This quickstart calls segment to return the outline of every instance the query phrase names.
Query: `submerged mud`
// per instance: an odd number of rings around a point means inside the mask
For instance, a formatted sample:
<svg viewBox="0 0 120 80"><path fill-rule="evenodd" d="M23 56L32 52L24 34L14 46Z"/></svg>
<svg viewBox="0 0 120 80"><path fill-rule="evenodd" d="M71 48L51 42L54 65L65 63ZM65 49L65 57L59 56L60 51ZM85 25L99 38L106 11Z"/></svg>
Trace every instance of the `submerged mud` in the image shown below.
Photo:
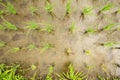
<svg viewBox="0 0 120 80"><path fill-rule="evenodd" d="M17 26L20 29L16 31L10 30L0 30L0 41L3 41L7 43L4 47L0 47L0 63L11 63L20 62L21 64L25 64L26 62L26 66L29 66L33 64L37 67L37 70L40 75L42 75L46 74L50 65L54 65L54 71L56 72L60 72L66 70L66 66L68 63L72 63L77 71L84 71L88 74L90 79L93 79L93 76L95 76L99 74L106 76L116 76L120 77L120 67L116 65L120 65L120 49L115 49L108 47L107 47L100 45L102 43L114 41L116 42L120 42L120 30L118 31L113 31L111 30L107 31L103 31L93 34L84 34L85 30L90 27L95 28L101 29L102 28L108 24L113 23L117 24L120 23L120 14L115 14L117 15L111 14L116 10L120 8L120 1L118 0L78 0L78 2L75 0L72 1L71 8L72 10L69 17L65 17L65 9L67 1L67 0L64 1L64 3L60 0L51 0L51 2L54 6L54 10L53 12L56 16L57 17L52 16L46 11L44 7L45 5L45 0L9 0L15 7L18 13L17 15L12 15L3 16L3 18ZM42 32L38 30L31 30L28 35L28 29L26 29L27 24L25 23L33 21L39 24L39 28L43 28L45 26L41 24L52 24L54 29L53 33L43 32ZM107 3L112 3L114 4L114 8L104 14L100 15L98 15L98 11ZM89 16L85 16L84 20L80 18L81 12L85 7L93 7L93 14ZM54 47L42 52L41 51L44 42L47 42L54 45ZM74 22L76 27L75 31L71 34L69 31L69 28L72 22ZM15 53L10 53L9 50L13 47L20 47L19 51ZM34 44L38 47L37 48L30 50L26 49L26 47L30 44ZM30 6L33 6L37 8L36 14L32 14L30 10ZM84 53L84 50L90 50L92 53L88 55ZM66 52L67 47L71 49L71 53L68 55ZM1 17L0 19L0 23L4 22L4 21ZM103 65L105 69L103 71ZM120 47L120 44L117 46ZM120 25L117 26L120 27Z"/></svg>

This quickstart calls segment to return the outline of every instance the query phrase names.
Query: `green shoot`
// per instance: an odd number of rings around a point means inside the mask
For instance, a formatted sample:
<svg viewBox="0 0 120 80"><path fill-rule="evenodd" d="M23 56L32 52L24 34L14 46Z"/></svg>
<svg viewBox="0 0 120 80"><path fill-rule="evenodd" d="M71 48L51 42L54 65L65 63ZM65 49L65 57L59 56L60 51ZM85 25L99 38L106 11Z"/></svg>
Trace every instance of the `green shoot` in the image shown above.
<svg viewBox="0 0 120 80"><path fill-rule="evenodd" d="M46 80L53 80L52 77L53 70L53 66L50 66L49 69L48 73L45 79Z"/></svg>
<svg viewBox="0 0 120 80"><path fill-rule="evenodd" d="M33 64L31 65L31 69L34 71L36 68L37 67Z"/></svg>
<svg viewBox="0 0 120 80"><path fill-rule="evenodd" d="M33 15L38 9L36 7L32 6L30 6L30 10L32 13Z"/></svg>
<svg viewBox="0 0 120 80"><path fill-rule="evenodd" d="M68 72L66 73L63 72L62 74L57 74L57 75L59 78L59 80L82 80L86 79L87 76L82 72L78 73L80 72L75 72L74 67L70 64L68 67Z"/></svg>
<svg viewBox="0 0 120 80"><path fill-rule="evenodd" d="M12 14L16 14L17 12L14 6L9 2L7 2L7 5L6 5L2 3L1 4L6 8L7 12Z"/></svg>
<svg viewBox="0 0 120 80"><path fill-rule="evenodd" d="M4 64L0 64L0 79L3 80L24 80L26 79L22 76L17 74L17 70L19 67L19 65L11 66L7 66Z"/></svg>
<svg viewBox="0 0 120 80"><path fill-rule="evenodd" d="M50 2L46 1L45 9L46 9L48 13L52 13L54 9L52 4Z"/></svg>
<svg viewBox="0 0 120 80"><path fill-rule="evenodd" d="M113 6L113 4L111 3L107 4L101 9L101 12L107 11L111 9Z"/></svg>
<svg viewBox="0 0 120 80"><path fill-rule="evenodd" d="M46 32L51 33L55 30L53 30L53 26L49 24L45 26L46 27L40 30L41 31L48 31Z"/></svg>
<svg viewBox="0 0 120 80"><path fill-rule="evenodd" d="M113 47L118 43L114 42L107 42L103 44L105 47Z"/></svg>
<svg viewBox="0 0 120 80"><path fill-rule="evenodd" d="M81 12L85 15L89 15L92 14L92 9L94 8L89 7L87 8L86 8Z"/></svg>
<svg viewBox="0 0 120 80"><path fill-rule="evenodd" d="M85 33L92 34L96 32L96 30L92 28L88 28L85 32Z"/></svg>
<svg viewBox="0 0 120 80"><path fill-rule="evenodd" d="M5 42L1 41L0 42L0 47L4 47L5 46Z"/></svg>
<svg viewBox="0 0 120 80"><path fill-rule="evenodd" d="M86 55L90 55L91 53L91 51L89 50L84 50L84 52Z"/></svg>
<svg viewBox="0 0 120 80"><path fill-rule="evenodd" d="M18 28L13 24L7 21L6 21L2 24L7 28L5 29L14 30L18 30Z"/></svg>
<svg viewBox="0 0 120 80"><path fill-rule="evenodd" d="M41 52L43 52L51 48L53 48L53 45L46 42L46 44L45 42L42 48L41 47Z"/></svg>
<svg viewBox="0 0 120 80"><path fill-rule="evenodd" d="M72 23L69 29L69 32L72 33L75 31L76 27L75 28L75 23Z"/></svg>
<svg viewBox="0 0 120 80"><path fill-rule="evenodd" d="M28 22L30 23L26 23L29 25L25 28L27 28L31 30L36 30L37 29L39 25L37 23L33 22Z"/></svg>
<svg viewBox="0 0 120 80"><path fill-rule="evenodd" d="M71 0L68 0L66 6L66 15L70 14L71 12Z"/></svg>
<svg viewBox="0 0 120 80"><path fill-rule="evenodd" d="M14 47L10 49L9 52L12 53L16 53L21 50L20 49L19 47L18 47Z"/></svg>
<svg viewBox="0 0 120 80"><path fill-rule="evenodd" d="M29 44L31 45L28 45L27 49L31 50L37 48L37 46L33 44Z"/></svg>
<svg viewBox="0 0 120 80"><path fill-rule="evenodd" d="M110 30L116 25L114 24L110 24L106 25L103 29L104 30Z"/></svg>

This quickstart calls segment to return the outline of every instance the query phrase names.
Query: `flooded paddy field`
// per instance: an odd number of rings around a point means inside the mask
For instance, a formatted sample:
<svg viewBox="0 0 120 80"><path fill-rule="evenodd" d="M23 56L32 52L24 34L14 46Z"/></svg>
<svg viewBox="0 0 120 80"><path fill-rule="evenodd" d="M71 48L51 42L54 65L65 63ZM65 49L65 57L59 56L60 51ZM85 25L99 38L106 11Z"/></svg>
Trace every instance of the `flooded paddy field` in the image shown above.
<svg viewBox="0 0 120 80"><path fill-rule="evenodd" d="M23 76L30 77L36 72L36 77L40 76L45 77L48 72L49 67L52 66L54 71L53 76L57 73L67 72L68 67L71 63L74 67L75 71L81 72L82 71L87 75L87 79L69 79L69 78L59 80L63 80L108 80L110 78L109 80L116 80L111 77L116 77L120 80L120 0L0 0L0 63L8 64L9 65L15 63L20 64L24 69L31 68L31 64L36 70L30 70L26 72ZM107 77L106 79L98 79L98 75L99 76ZM58 80L55 76L53 80ZM46 79L42 78L42 80L50 80Z"/></svg>

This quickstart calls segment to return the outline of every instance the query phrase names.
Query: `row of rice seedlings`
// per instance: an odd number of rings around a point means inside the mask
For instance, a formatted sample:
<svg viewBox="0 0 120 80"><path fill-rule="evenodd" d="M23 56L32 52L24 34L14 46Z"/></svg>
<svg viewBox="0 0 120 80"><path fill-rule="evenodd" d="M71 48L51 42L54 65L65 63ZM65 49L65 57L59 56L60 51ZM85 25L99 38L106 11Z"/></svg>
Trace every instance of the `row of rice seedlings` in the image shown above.
<svg viewBox="0 0 120 80"><path fill-rule="evenodd" d="M56 76L58 80L88 80L88 75L83 72L84 71L79 72L75 71L74 66L71 64L69 64L68 69L66 72L56 73L54 73L54 66L51 65L48 69L48 73L46 75L44 79L40 77L39 80L54 80L55 76ZM0 79L3 80L28 80L28 79L24 77L17 72L21 71L18 69L20 69L20 65L16 65L8 66L4 64L0 64ZM36 66L32 64L27 70L31 70L36 72L34 74L29 80L38 80L36 74L37 76L37 72L35 71L36 69L37 67ZM106 76L107 77L103 77L98 74L98 79L96 80L120 80L120 78L112 77L113 78L109 78ZM94 67L92 66L87 66L88 69L92 69Z"/></svg>
<svg viewBox="0 0 120 80"><path fill-rule="evenodd" d="M59 74L56 75L59 77L59 80L86 80L87 79L87 75L83 72L76 72L73 65L71 63L68 67L68 71L67 72L63 72Z"/></svg>
<svg viewBox="0 0 120 80"><path fill-rule="evenodd" d="M103 31L108 31L112 30L119 24L115 24L111 23L107 25L100 29L96 29L92 28L89 27L84 33L85 34L90 34L97 33ZM119 28L114 29L116 30L119 30Z"/></svg>

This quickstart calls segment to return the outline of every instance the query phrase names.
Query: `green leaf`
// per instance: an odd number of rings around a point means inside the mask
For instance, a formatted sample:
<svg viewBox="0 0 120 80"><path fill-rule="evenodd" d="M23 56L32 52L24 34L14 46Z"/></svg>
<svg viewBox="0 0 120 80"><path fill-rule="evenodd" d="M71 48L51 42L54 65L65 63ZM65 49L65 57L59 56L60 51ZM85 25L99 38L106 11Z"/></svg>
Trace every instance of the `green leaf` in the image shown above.
<svg viewBox="0 0 120 80"><path fill-rule="evenodd" d="M46 2L45 9L49 12L47 13L52 13L54 9L52 4L47 1Z"/></svg>
<svg viewBox="0 0 120 80"><path fill-rule="evenodd" d="M48 31L46 32L51 33L55 30L53 30L53 26L49 24L47 25L42 29L39 31Z"/></svg>
<svg viewBox="0 0 120 80"><path fill-rule="evenodd" d="M76 28L75 23L72 23L69 29L69 32L73 33L74 32Z"/></svg>
<svg viewBox="0 0 120 80"><path fill-rule="evenodd" d="M110 30L116 25L114 24L109 24L105 26L104 29L105 30Z"/></svg>
<svg viewBox="0 0 120 80"><path fill-rule="evenodd" d="M83 12L84 15L90 15L91 13L93 8L89 7L88 7L84 9Z"/></svg>
<svg viewBox="0 0 120 80"><path fill-rule="evenodd" d="M92 28L89 28L85 31L88 33L95 33L96 31L96 30Z"/></svg>
<svg viewBox="0 0 120 80"><path fill-rule="evenodd" d="M6 20L3 24L7 29L14 30L18 30L18 28L13 24L7 21Z"/></svg>
<svg viewBox="0 0 120 80"><path fill-rule="evenodd" d="M68 0L66 6L66 14L70 14L71 10L71 0Z"/></svg>
<svg viewBox="0 0 120 80"><path fill-rule="evenodd" d="M27 28L31 30L36 30L37 29L39 25L37 23L33 22L28 22L30 23L26 23L28 24Z"/></svg>
<svg viewBox="0 0 120 80"><path fill-rule="evenodd" d="M10 49L10 53L15 53L21 50L20 49L19 47L14 47Z"/></svg>
<svg viewBox="0 0 120 80"><path fill-rule="evenodd" d="M113 6L113 4L111 3L107 4L101 9L102 13L103 11L107 11L111 9Z"/></svg>

